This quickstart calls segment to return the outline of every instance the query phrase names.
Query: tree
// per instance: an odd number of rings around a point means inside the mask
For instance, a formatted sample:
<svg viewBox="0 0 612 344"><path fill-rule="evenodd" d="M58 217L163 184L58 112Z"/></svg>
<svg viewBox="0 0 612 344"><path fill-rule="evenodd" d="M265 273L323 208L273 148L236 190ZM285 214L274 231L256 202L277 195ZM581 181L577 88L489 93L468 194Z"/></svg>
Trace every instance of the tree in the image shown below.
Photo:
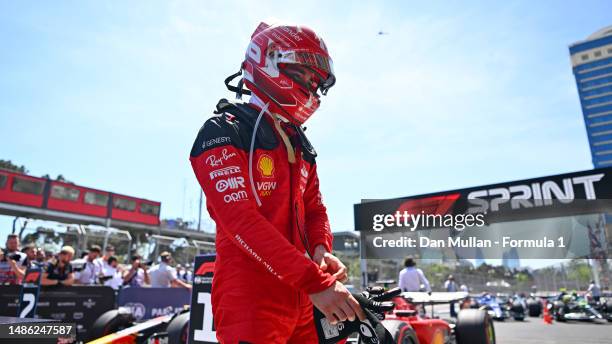
<svg viewBox="0 0 612 344"><path fill-rule="evenodd" d="M591 278L591 271L589 266L584 260L580 259L572 259L569 263L567 267L567 275L570 280L574 280L581 290L583 286L587 286Z"/></svg>
<svg viewBox="0 0 612 344"><path fill-rule="evenodd" d="M13 164L11 160L4 160L0 159L0 169L3 169L17 172L25 174L29 172L28 171L24 165L21 165L21 166Z"/></svg>
<svg viewBox="0 0 612 344"><path fill-rule="evenodd" d="M59 174L56 178L56 180L62 182L71 184L75 184L74 183L68 180L61 174Z"/></svg>
<svg viewBox="0 0 612 344"><path fill-rule="evenodd" d="M423 271L425 275L428 279L433 288L435 286L442 286L447 278L452 272L451 268L443 264L432 263L430 264L424 264L419 266Z"/></svg>

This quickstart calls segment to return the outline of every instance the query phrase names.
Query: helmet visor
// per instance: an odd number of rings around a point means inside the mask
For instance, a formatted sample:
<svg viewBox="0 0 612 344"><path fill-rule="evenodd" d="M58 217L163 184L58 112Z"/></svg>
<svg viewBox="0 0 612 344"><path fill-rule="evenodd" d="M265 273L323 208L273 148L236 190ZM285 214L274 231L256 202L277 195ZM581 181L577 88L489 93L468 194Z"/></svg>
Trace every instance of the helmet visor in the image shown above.
<svg viewBox="0 0 612 344"><path fill-rule="evenodd" d="M317 87L321 90L322 94L326 94L329 89L334 85L336 80L333 71L333 63L331 58L316 53L301 51L295 51L291 50L289 51L280 51L278 63L283 63L289 65L293 64L308 67L316 73L317 73L320 80Z"/></svg>
<svg viewBox="0 0 612 344"><path fill-rule="evenodd" d="M296 64L279 64L279 66L281 73L287 76L302 87L304 89L311 93L316 94L319 89L321 89L321 86L324 81L324 79L319 72L310 67L302 65Z"/></svg>

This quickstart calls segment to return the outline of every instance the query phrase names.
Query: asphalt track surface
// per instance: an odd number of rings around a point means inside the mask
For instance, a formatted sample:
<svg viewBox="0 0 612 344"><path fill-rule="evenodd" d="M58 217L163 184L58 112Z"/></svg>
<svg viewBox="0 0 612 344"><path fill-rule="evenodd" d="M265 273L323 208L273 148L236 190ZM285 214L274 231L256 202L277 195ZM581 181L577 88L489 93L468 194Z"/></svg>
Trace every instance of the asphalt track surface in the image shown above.
<svg viewBox="0 0 612 344"><path fill-rule="evenodd" d="M541 318L527 318L524 322L510 321L501 322L497 321L494 323L497 343L502 344L551 344L555 343L571 344L576 343L589 344L612 343L612 323L607 323L599 324L593 323L575 322L559 323L555 322L551 325L545 324Z"/></svg>
<svg viewBox="0 0 612 344"><path fill-rule="evenodd" d="M542 318L535 318L527 317L523 322L511 320L501 321L495 321L494 326L496 334L496 339L498 344L555 344L559 343L566 344L612 344L612 322L595 323L583 322L569 322L563 323L555 322L551 325L545 324ZM449 310L447 305L439 305L434 307L436 316L437 315L444 319L448 317ZM431 307L428 306L426 311L431 312Z"/></svg>

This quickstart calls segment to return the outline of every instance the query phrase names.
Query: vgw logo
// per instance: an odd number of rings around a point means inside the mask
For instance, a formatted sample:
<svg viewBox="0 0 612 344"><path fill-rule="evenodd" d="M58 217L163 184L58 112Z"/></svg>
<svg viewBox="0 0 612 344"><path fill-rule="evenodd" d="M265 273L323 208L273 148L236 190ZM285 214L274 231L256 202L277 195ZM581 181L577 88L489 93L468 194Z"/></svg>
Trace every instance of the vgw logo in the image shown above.
<svg viewBox="0 0 612 344"><path fill-rule="evenodd" d="M575 187L582 187L584 191L584 196L586 200L596 200L596 194L594 184L599 181L604 177L604 173L596 174L562 179L561 186L554 181L550 180L542 182L536 182L529 184L522 184L476 191L470 192L467 197L470 203L474 205L468 209L468 213L480 213L490 211L499 211L500 205L510 202L511 209L527 208L553 205L553 198L563 203L571 203L575 198Z"/></svg>
<svg viewBox="0 0 612 344"><path fill-rule="evenodd" d="M263 196L269 196L276 188L277 183L275 182L265 181L267 182L257 182L257 191L258 189L260 195Z"/></svg>

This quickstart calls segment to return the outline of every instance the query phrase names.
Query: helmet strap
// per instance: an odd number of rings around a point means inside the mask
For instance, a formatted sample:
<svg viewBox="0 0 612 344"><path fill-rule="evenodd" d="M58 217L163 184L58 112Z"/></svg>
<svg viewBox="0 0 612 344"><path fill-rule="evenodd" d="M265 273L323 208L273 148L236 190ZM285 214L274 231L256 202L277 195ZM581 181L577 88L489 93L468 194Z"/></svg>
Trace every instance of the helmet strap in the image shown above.
<svg viewBox="0 0 612 344"><path fill-rule="evenodd" d="M288 159L289 163L294 164L296 161L295 155L295 151L292 145L288 136L282 128L280 124L280 120L277 114L273 113L271 113L273 117L275 127L281 137L281 138L285 145L288 155Z"/></svg>
<svg viewBox="0 0 612 344"><path fill-rule="evenodd" d="M230 82L237 77L242 75L242 70L241 68L238 72L231 75L227 77L224 81L225 84L227 89L232 92L236 93L236 95L237 99L241 99L242 94L251 95L251 91L243 87L243 79L241 78L238 82L237 86L230 85Z"/></svg>

